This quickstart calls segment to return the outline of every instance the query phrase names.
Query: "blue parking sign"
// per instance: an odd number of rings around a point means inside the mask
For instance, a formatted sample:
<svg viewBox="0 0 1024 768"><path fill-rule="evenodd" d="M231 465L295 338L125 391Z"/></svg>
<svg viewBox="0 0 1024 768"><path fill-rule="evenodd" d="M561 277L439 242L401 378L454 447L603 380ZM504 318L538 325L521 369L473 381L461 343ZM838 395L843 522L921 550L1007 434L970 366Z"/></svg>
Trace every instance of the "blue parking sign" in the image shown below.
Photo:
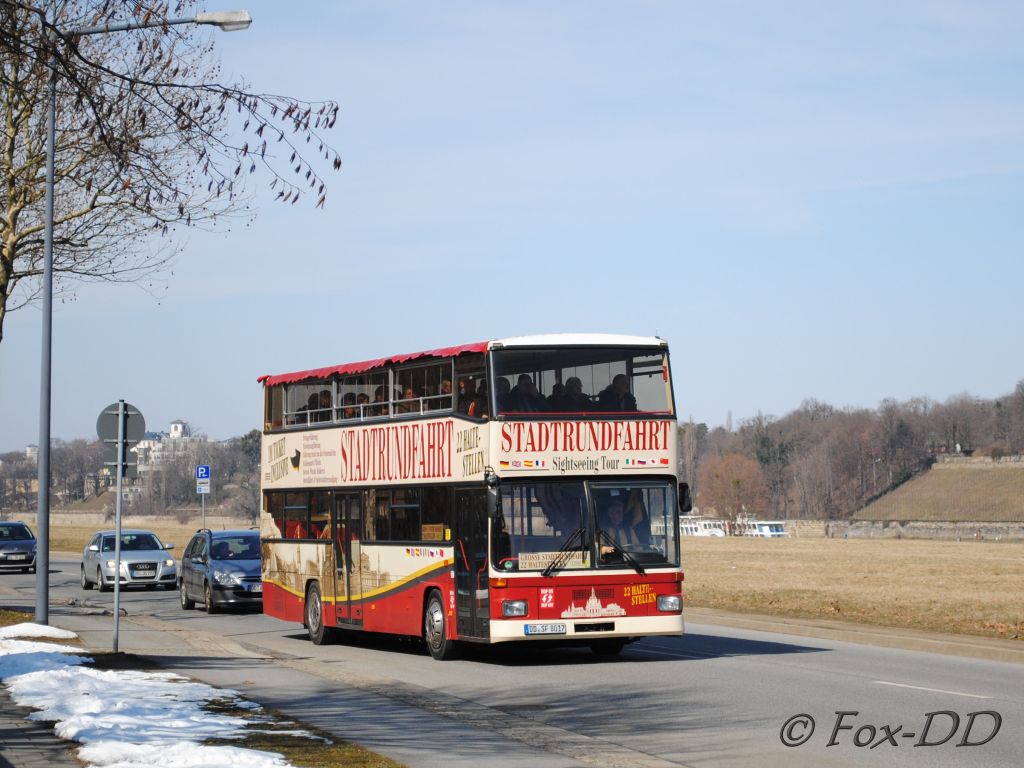
<svg viewBox="0 0 1024 768"><path fill-rule="evenodd" d="M197 465L196 470L196 480L209 480L211 476L210 469L210 465Z"/></svg>

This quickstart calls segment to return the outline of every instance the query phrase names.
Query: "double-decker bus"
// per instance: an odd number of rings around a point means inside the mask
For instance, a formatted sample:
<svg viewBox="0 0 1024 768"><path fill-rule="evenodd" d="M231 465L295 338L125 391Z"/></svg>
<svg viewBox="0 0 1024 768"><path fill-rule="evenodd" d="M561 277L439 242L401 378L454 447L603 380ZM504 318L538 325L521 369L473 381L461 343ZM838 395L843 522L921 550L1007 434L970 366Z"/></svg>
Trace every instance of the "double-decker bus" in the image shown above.
<svg viewBox="0 0 1024 768"><path fill-rule="evenodd" d="M518 337L263 377L265 406L261 468L264 613L304 624L313 643L324 643L339 629L421 636L435 659L453 658L468 642L549 641L584 643L600 654L617 654L628 641L647 636L683 633L679 513L690 509L689 490L676 479L676 422L667 343L659 338L596 334L568 334Z"/></svg>

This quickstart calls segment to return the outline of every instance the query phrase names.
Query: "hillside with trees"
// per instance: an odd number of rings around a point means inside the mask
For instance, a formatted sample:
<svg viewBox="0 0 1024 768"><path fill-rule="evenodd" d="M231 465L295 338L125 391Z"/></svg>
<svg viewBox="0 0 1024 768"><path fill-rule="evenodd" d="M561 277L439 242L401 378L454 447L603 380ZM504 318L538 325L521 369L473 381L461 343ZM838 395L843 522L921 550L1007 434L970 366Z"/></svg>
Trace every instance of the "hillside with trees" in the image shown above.
<svg viewBox="0 0 1024 768"><path fill-rule="evenodd" d="M877 409L842 409L814 400L807 400L798 409L780 418L760 414L741 422L735 429L730 425L709 430L706 425L690 422L679 425L680 476L692 484L696 505L731 519L739 513L777 518L846 519L928 469L938 457L952 455L996 458L1024 454L1024 379L1011 394L988 401L962 393L942 403L921 397L904 402L884 400Z"/></svg>

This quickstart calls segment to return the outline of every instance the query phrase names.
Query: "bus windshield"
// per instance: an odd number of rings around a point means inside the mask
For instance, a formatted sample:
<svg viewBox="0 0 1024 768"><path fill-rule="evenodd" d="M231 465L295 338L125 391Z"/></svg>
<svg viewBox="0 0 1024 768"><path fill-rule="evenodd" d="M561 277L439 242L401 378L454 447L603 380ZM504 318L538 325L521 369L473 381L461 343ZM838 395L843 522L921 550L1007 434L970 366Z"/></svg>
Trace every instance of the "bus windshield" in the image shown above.
<svg viewBox="0 0 1024 768"><path fill-rule="evenodd" d="M622 567L624 563L675 565L679 562L678 538L676 521L676 491L672 482L651 480L614 482L578 481L505 482L501 487L501 510L492 527L493 560L500 571L545 571L554 563L558 570Z"/></svg>
<svg viewBox="0 0 1024 768"><path fill-rule="evenodd" d="M513 348L497 349L492 352L495 379L493 395L498 414L516 417L538 413L553 414L608 414L619 415L637 413L670 416L673 410L666 351L656 348L549 347L545 348Z"/></svg>

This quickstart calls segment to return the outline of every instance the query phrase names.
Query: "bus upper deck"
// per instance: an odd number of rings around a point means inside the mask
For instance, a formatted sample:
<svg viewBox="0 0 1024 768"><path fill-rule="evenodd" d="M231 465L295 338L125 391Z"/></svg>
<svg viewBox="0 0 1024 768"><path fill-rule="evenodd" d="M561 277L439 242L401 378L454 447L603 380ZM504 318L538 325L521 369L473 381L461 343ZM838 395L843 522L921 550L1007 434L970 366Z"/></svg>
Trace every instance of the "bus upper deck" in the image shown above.
<svg viewBox="0 0 1024 768"><path fill-rule="evenodd" d="M265 431L323 426L329 423L350 423L455 413L471 418L546 419L561 416L569 418L673 418L674 411L666 342L658 338L594 334L561 334L523 337L471 344L259 378L265 387Z"/></svg>

